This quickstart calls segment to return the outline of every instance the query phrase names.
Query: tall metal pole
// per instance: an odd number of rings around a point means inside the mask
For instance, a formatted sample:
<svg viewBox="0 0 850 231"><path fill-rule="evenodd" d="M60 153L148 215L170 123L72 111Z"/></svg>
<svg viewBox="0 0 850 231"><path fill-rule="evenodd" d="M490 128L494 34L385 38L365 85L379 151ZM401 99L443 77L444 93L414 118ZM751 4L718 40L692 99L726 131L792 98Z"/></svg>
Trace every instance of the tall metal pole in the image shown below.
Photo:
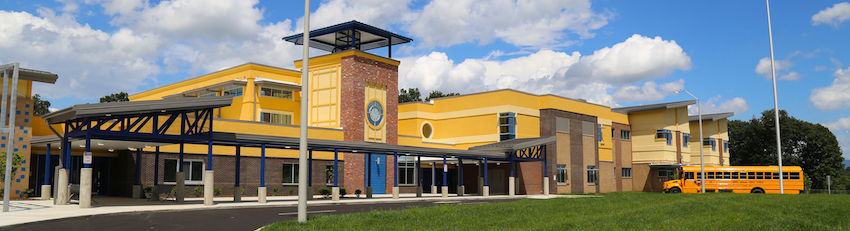
<svg viewBox="0 0 850 231"><path fill-rule="evenodd" d="M772 73L772 82L773 86L774 106L775 122L776 132L776 137L777 153L779 170L780 178L779 182L780 184L780 194L784 194L784 180L782 168L782 159L781 142L780 131L779 114L776 81L775 66L773 45L772 34L772 30L770 16L769 4L769 0L766 0L767 13L770 44L771 67Z"/></svg>
<svg viewBox="0 0 850 231"><path fill-rule="evenodd" d="M703 129L701 113L701 106L700 99L695 96L686 90L682 89L674 93L678 93L685 92L697 100L698 108L699 132L699 139L700 159L701 175L700 177L701 193L705 194L705 175L704 150Z"/></svg>
<svg viewBox="0 0 850 231"><path fill-rule="evenodd" d="M301 101L300 126L299 163L298 202L298 222L303 223L307 221L307 198L308 194L307 189L307 168L304 167L308 164L307 158L308 152L307 138L308 108L309 83L308 81L309 75L309 46L310 36L309 32L310 12L310 0L305 0L304 29L303 37L302 72Z"/></svg>
<svg viewBox="0 0 850 231"><path fill-rule="evenodd" d="M15 129L16 102L18 89L17 90L19 74L19 63L13 63L13 67L11 79L9 96L10 100L7 112L10 115L9 118L7 134L6 154L6 163L4 185L4 195L3 212L8 212L10 208L11 180L11 174L13 157L14 153L13 150L15 135L14 129ZM6 108L5 101L6 103L6 87L4 84L3 91L3 108Z"/></svg>

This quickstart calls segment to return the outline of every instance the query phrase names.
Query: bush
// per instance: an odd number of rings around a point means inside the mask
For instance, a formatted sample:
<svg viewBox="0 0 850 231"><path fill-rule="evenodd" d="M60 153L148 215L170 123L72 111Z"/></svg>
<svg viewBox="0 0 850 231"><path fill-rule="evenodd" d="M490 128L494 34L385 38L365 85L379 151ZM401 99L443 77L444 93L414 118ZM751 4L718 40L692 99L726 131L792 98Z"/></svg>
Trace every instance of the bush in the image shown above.
<svg viewBox="0 0 850 231"><path fill-rule="evenodd" d="M331 190L328 188L320 188L318 191L320 192L318 193L326 197L331 194Z"/></svg>
<svg viewBox="0 0 850 231"><path fill-rule="evenodd" d="M339 190L339 194L343 196L347 194L347 191L345 187L341 187Z"/></svg>
<svg viewBox="0 0 850 231"><path fill-rule="evenodd" d="M152 186L147 186L144 188L144 192L146 193L150 193L152 190Z"/></svg>
<svg viewBox="0 0 850 231"><path fill-rule="evenodd" d="M0 197L3 197L4 195L4 191L5 193L4 188L0 188Z"/></svg>
<svg viewBox="0 0 850 231"><path fill-rule="evenodd" d="M214 195L216 196L220 196L222 194L222 190L220 188L216 187L214 187Z"/></svg>
<svg viewBox="0 0 850 231"><path fill-rule="evenodd" d="M291 187L288 189L289 195L294 195L294 194L296 190L294 187Z"/></svg>
<svg viewBox="0 0 850 231"><path fill-rule="evenodd" d="M355 194L359 195L360 194L363 192L359 189L356 189L355 192Z"/></svg>
<svg viewBox="0 0 850 231"><path fill-rule="evenodd" d="M273 191L273 195L276 196L280 193L280 189L277 187L275 187L271 190Z"/></svg>
<svg viewBox="0 0 850 231"><path fill-rule="evenodd" d="M199 187L195 187L194 190L194 194L197 198L198 197L202 196L204 192L203 188Z"/></svg>

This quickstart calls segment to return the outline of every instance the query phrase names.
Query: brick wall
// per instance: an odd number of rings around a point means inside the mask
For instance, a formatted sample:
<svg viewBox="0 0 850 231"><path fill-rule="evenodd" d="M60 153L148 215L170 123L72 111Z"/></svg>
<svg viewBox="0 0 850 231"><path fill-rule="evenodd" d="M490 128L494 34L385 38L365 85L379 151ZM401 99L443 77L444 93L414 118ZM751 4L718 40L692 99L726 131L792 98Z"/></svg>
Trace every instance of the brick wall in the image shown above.
<svg viewBox="0 0 850 231"><path fill-rule="evenodd" d="M596 162L596 160L584 160L582 126L582 121L593 122L595 127L597 122L598 117L555 109L540 109L540 137L555 136L556 130L555 117L570 118L570 140L569 144L570 156L570 184L572 193L585 193L584 187L585 183L586 162ZM558 143L547 145L547 152L553 155L547 155L547 162L550 170L554 170L557 163L557 155L553 154L557 152ZM549 178L550 193L557 193L557 184L553 178ZM598 156L598 153L593 155Z"/></svg>

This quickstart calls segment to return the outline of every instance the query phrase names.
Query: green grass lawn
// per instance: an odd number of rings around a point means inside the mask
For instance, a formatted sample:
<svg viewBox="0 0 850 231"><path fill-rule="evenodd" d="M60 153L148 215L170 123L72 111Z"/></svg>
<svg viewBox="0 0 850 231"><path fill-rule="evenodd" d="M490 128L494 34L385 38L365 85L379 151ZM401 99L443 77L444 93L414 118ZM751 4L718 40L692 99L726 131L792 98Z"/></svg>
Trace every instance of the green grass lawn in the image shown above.
<svg viewBox="0 0 850 231"><path fill-rule="evenodd" d="M564 198L544 200L524 200L512 202L465 205L446 205L390 211L378 211L339 215L310 215L306 224L301 224L294 220L273 224L263 230L483 230L552 230L575 229L598 230L850 230L850 195L828 195L824 194L804 195L742 194L721 193L717 194L670 194L635 192L606 193L603 198Z"/></svg>

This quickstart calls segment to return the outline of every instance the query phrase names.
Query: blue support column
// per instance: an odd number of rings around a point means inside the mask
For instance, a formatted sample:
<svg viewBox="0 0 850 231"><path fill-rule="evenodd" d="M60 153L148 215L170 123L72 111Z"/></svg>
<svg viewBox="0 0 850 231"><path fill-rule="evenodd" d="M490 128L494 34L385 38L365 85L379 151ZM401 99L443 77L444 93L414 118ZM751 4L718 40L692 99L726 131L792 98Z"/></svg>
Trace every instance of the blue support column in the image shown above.
<svg viewBox="0 0 850 231"><path fill-rule="evenodd" d="M463 165L462 158L458 157L459 179L459 186L463 186Z"/></svg>
<svg viewBox="0 0 850 231"><path fill-rule="evenodd" d="M443 186L447 186L447 168L448 170L447 164L446 155L443 155Z"/></svg>
<svg viewBox="0 0 850 231"><path fill-rule="evenodd" d="M338 187L338 149L334 149L334 165L333 169L334 179L334 187Z"/></svg>
<svg viewBox="0 0 850 231"><path fill-rule="evenodd" d="M140 175L141 169L141 154L142 148L137 148L136 151L136 162L135 181L135 185L142 185L140 184L141 180L141 173Z"/></svg>
<svg viewBox="0 0 850 231"><path fill-rule="evenodd" d="M544 177L548 177L548 159L547 150L546 146L543 146L544 162Z"/></svg>
<svg viewBox="0 0 850 231"><path fill-rule="evenodd" d="M183 164L184 160L184 144L181 142L179 145L179 161L177 165L178 169L178 172L184 172Z"/></svg>
<svg viewBox="0 0 850 231"><path fill-rule="evenodd" d="M235 174L235 184L234 186L238 187L240 186L240 182L241 176L240 178L241 172L241 146L236 146L236 155Z"/></svg>
<svg viewBox="0 0 850 231"><path fill-rule="evenodd" d="M260 176L260 187L265 187L265 165L266 161L265 158L266 144L262 144L261 147Z"/></svg>
<svg viewBox="0 0 850 231"><path fill-rule="evenodd" d="M50 162L51 158L51 144L47 143L49 144L46 144L46 152L45 173L44 178L43 185L51 185L49 178L51 175L51 166Z"/></svg>
<svg viewBox="0 0 850 231"><path fill-rule="evenodd" d="M509 163L510 173L509 177L514 177L514 165L513 154L509 159Z"/></svg>
<svg viewBox="0 0 850 231"><path fill-rule="evenodd" d="M63 164L62 169L70 169L70 152L71 152L69 143L67 135L69 135L67 133L69 130L69 126L68 122L65 122L65 131L62 138L62 142L60 146L60 154L62 158Z"/></svg>
<svg viewBox="0 0 850 231"><path fill-rule="evenodd" d="M156 148L155 146L155 151L154 170L154 186L158 186L159 168L160 149L160 148L158 145Z"/></svg>
<svg viewBox="0 0 850 231"><path fill-rule="evenodd" d="M395 164L394 171L394 187L398 187L398 153L396 152L394 152L394 160Z"/></svg>
<svg viewBox="0 0 850 231"><path fill-rule="evenodd" d="M421 187L421 174L422 176L421 167L421 156L417 156L416 167L416 177L417 187Z"/></svg>
<svg viewBox="0 0 850 231"><path fill-rule="evenodd" d="M86 153L90 153L91 151L91 136L89 132L90 127L90 123L88 123L87 127L88 127L86 131L85 150ZM85 164L84 162L84 168L90 168L90 164Z"/></svg>
<svg viewBox="0 0 850 231"><path fill-rule="evenodd" d="M487 158L484 158L484 186L489 186L488 181L488 163Z"/></svg>
<svg viewBox="0 0 850 231"><path fill-rule="evenodd" d="M371 153L367 154L366 155L366 161L365 159L367 169L366 170L367 178L366 176L367 187L371 187Z"/></svg>
<svg viewBox="0 0 850 231"><path fill-rule="evenodd" d="M213 141L211 140L209 141L208 142L208 152L207 159L206 170L211 171L213 166L212 166L213 146Z"/></svg>
<svg viewBox="0 0 850 231"><path fill-rule="evenodd" d="M212 167L213 143L213 109L208 109L207 113L207 117L209 122L208 124L209 140L208 145L207 170L212 171ZM201 118L197 118L195 119L199 119Z"/></svg>

